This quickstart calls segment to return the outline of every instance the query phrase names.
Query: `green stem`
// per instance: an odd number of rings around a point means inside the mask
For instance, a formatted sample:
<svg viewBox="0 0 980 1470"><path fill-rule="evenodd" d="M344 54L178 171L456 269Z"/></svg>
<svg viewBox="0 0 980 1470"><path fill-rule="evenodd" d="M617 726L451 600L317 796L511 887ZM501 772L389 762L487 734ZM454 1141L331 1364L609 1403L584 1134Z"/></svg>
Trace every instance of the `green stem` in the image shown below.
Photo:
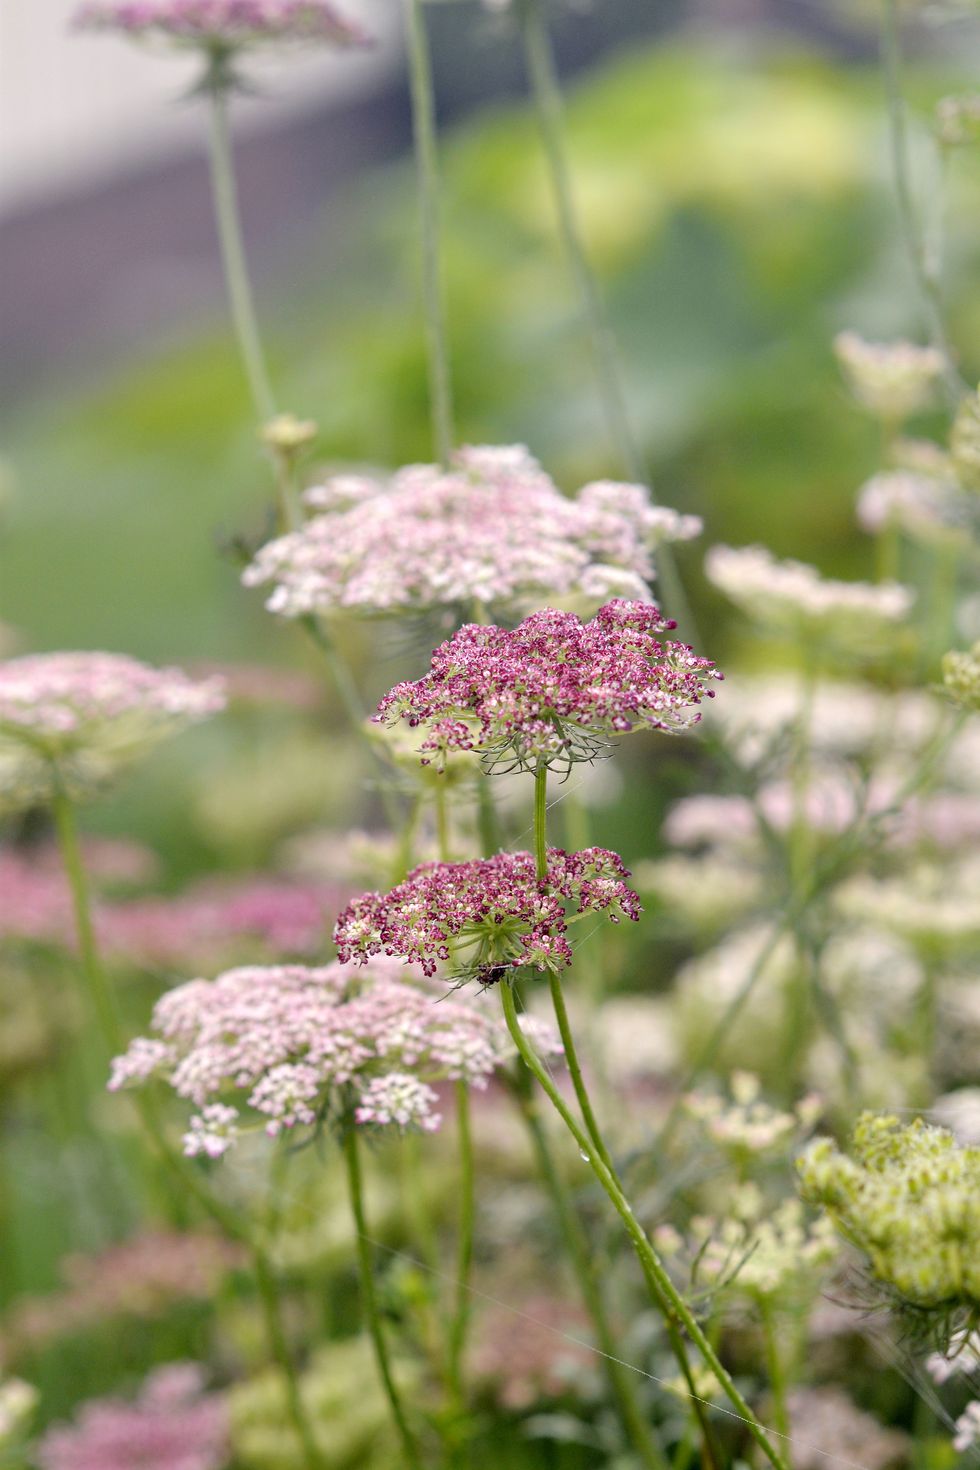
<svg viewBox="0 0 980 1470"><path fill-rule="evenodd" d="M442 292L438 164L434 88L423 0L406 0L408 52L422 252L422 275L431 416L434 450L442 466L448 466L454 441L448 333Z"/></svg>
<svg viewBox="0 0 980 1470"><path fill-rule="evenodd" d="M645 1275L654 1289L653 1296L659 1307L664 1303L675 1323L684 1329L717 1379L738 1417L744 1421L749 1432L776 1470L788 1470L785 1460L771 1442L765 1429L755 1416L668 1274L652 1244L639 1224L616 1179L599 1157L588 1136L575 1118L519 1025L512 987L505 982L499 986L506 1025L519 1054L555 1108L623 1223Z"/></svg>
<svg viewBox="0 0 980 1470"><path fill-rule="evenodd" d="M451 846L448 802L446 787L444 783L446 777L441 777L441 783L436 785L434 792L434 803L436 822L437 846L440 862L450 862Z"/></svg>
<svg viewBox="0 0 980 1470"><path fill-rule="evenodd" d="M544 761L539 760L535 773L534 808L534 848L537 879L542 882L547 881L548 873L547 840L547 790L548 768Z"/></svg>
<svg viewBox="0 0 980 1470"><path fill-rule="evenodd" d="M654 1439L636 1394L631 1372L618 1355L616 1337L608 1317L585 1230L555 1163L526 1070L522 1069L510 1088L530 1136L539 1171L551 1198L560 1231L579 1286L583 1302L592 1321L611 1393L617 1405L631 1448L636 1450L647 1470L667 1470L668 1461Z"/></svg>
<svg viewBox="0 0 980 1470"><path fill-rule="evenodd" d="M552 1001L564 1050L564 1058L585 1125L593 1146L610 1174L616 1175L615 1167L607 1150L593 1110L590 1097L585 1084L570 1025L560 979L556 971L549 969L549 981Z"/></svg>
<svg viewBox="0 0 980 1470"><path fill-rule="evenodd" d="M364 1206L362 1177L356 1126L351 1123L346 1129L344 1149L350 1198L355 1228L355 1239L363 1307L381 1380L401 1442L405 1465L412 1470L422 1470L422 1463L415 1437L408 1423L400 1393L394 1380L375 1287L371 1251Z"/></svg>
<svg viewBox="0 0 980 1470"><path fill-rule="evenodd" d="M945 324L941 284L935 265L930 259L919 223L913 192L906 106L903 88L903 61L897 0L882 0L881 63L888 110L889 138L900 225L915 280L919 289L932 341L943 353L946 360L946 383L954 400L968 389L957 371Z"/></svg>
<svg viewBox="0 0 980 1470"><path fill-rule="evenodd" d="M256 414L261 427L276 415L276 404L263 352L247 265L240 216L228 117L228 83L221 68L214 68L205 83L210 105L209 151L212 191L222 259L233 323Z"/></svg>
<svg viewBox="0 0 980 1470"><path fill-rule="evenodd" d="M470 1281L473 1257L475 1210L475 1171L470 1116L469 1088L464 1080L455 1083L457 1125L460 1162L459 1192L460 1196L456 1275L455 1281L456 1291L454 1314L450 1330L449 1367L450 1383L459 1403L464 1403L463 1372L464 1356L470 1317Z"/></svg>
<svg viewBox="0 0 980 1470"><path fill-rule="evenodd" d="M478 782L477 791L478 813L478 830L483 857L491 857L499 851L501 846L501 838L498 817L489 780L480 778Z"/></svg>
<svg viewBox="0 0 980 1470"><path fill-rule="evenodd" d="M649 478L631 425L619 357L595 273L590 262L576 208L566 145L560 80L542 0L521 0L519 15L525 59L542 147L549 175L561 241L580 300L582 313L589 337L607 432L629 480L646 485ZM663 545L657 552L666 606L692 640L696 640L696 629L671 550Z"/></svg>
<svg viewBox="0 0 980 1470"><path fill-rule="evenodd" d="M773 1402L773 1416L777 1430L787 1441L790 1449L790 1423L787 1405L787 1387L774 1316L772 1302L763 1299L760 1303L760 1312L765 1344L767 1368Z"/></svg>
<svg viewBox="0 0 980 1470"><path fill-rule="evenodd" d="M299 619L326 662L336 690L353 732L365 741L379 776L379 791L386 816L392 829L397 831L402 825L402 816L390 787L389 772L373 743L365 733L365 711L359 690L348 665L339 652L323 621L314 614L307 614Z"/></svg>
<svg viewBox="0 0 980 1470"><path fill-rule="evenodd" d="M212 1194L186 1159L172 1148L160 1118L156 1099L151 1092L136 1092L132 1096L141 1125L176 1184L182 1186L231 1238L241 1242L250 1253L262 1302L270 1354L283 1372L291 1420L304 1454L307 1470L323 1470L323 1463L316 1446L299 1392L297 1373L286 1343L274 1274L264 1248L252 1237L243 1218ZM103 1037L115 1055L123 1049L122 1030L116 1005L99 953L92 918L89 885L81 855L73 806L63 789L56 789L53 808L63 861L71 893L83 975Z"/></svg>

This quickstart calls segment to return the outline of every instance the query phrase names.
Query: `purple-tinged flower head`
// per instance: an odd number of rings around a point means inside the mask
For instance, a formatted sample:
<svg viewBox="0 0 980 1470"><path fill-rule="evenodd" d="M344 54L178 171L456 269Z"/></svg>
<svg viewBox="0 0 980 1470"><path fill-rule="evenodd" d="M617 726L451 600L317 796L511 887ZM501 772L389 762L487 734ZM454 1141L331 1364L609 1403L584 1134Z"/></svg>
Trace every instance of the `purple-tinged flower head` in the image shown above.
<svg viewBox="0 0 980 1470"><path fill-rule="evenodd" d="M369 39L360 26L340 14L329 0L87 0L76 13L75 22L77 28L94 31L116 31L133 38L164 40L184 46L228 52L260 44L292 42L346 47L366 44Z"/></svg>
<svg viewBox="0 0 980 1470"><path fill-rule="evenodd" d="M571 601L594 607L618 594L646 601L654 571L652 553L660 543L697 536L701 521L653 504L642 486L601 481L584 487L576 497L566 497L523 446L466 448L457 452L449 469L417 464L399 470L387 481L364 475L344 474L308 491L304 499L315 515L302 529L266 544L242 577L246 586L271 585L267 608L286 617L346 611L362 616L395 616L441 609L471 609L475 603L494 613L525 611L546 602Z"/></svg>
<svg viewBox="0 0 980 1470"><path fill-rule="evenodd" d="M440 1124L433 1083L458 1079L480 1088L513 1051L502 1021L472 1003L451 996L394 961L375 959L364 971L338 963L319 968L292 966L238 968L209 980L195 979L164 994L153 1011L153 1037L139 1038L112 1064L111 1091L161 1077L200 1110L191 1120L184 1141L186 1154L220 1157L248 1127L262 1126L271 1137L353 1106L355 1122L436 1128Z"/></svg>
<svg viewBox="0 0 980 1470"><path fill-rule="evenodd" d="M130 1402L114 1397L94 1400L82 1405L72 1425L53 1428L44 1436L36 1453L40 1470L133 1470L138 1465L141 1470L222 1470L229 1456L229 1427L225 1396L204 1392L202 1371L195 1365L172 1363L157 1369L148 1376L136 1401Z"/></svg>
<svg viewBox="0 0 980 1470"><path fill-rule="evenodd" d="M416 964L430 977L443 964L457 977L475 977L485 984L496 983L518 968L559 969L572 963L568 926L589 913L605 913L614 923L625 917L637 921L641 907L637 896L626 884L629 873L618 856L600 847L571 853L549 848L547 880L537 879L534 856L524 851L461 863L432 863L420 865L389 893L367 893L350 904L339 919L333 936L342 960L364 963L382 954Z"/></svg>
<svg viewBox="0 0 980 1470"><path fill-rule="evenodd" d="M421 759L442 765L451 751L472 750L484 753L495 767L533 769L540 761L565 765L593 758L607 741L642 727L676 733L699 720L699 704L714 693L704 685L722 677L709 660L696 655L688 645L662 638L675 627L651 604L617 599L603 606L592 620L584 624L575 614L546 609L528 616L515 630L477 624L466 625L433 653L430 673L418 681L398 684L381 702L375 719L388 722L401 719L428 731L420 746Z"/></svg>
<svg viewBox="0 0 980 1470"><path fill-rule="evenodd" d="M27 656L0 663L0 807L16 808L48 801L60 786L74 797L89 796L168 736L224 708L225 698L220 680L193 681L177 668L156 669L125 656L99 652L74 652Z"/></svg>

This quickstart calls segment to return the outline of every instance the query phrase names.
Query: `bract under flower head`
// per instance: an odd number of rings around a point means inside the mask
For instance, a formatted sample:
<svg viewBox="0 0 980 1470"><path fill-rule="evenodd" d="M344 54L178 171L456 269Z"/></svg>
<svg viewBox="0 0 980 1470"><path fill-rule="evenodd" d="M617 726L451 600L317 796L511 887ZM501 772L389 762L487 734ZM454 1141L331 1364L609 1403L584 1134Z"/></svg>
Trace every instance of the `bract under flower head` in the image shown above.
<svg viewBox="0 0 980 1470"><path fill-rule="evenodd" d="M885 421L898 423L929 404L936 384L944 372L945 362L942 352L932 347L922 347L906 341L883 344L869 342L852 331L844 331L834 339L834 350L854 395L861 404Z"/></svg>
<svg viewBox="0 0 980 1470"><path fill-rule="evenodd" d="M368 38L360 26L340 15L329 0L87 0L76 13L75 26L88 30L114 30L133 37L160 38L209 50L233 51L258 44L291 42L320 43L341 46L365 44Z"/></svg>
<svg viewBox="0 0 980 1470"><path fill-rule="evenodd" d="M450 997L398 963L376 958L364 971L338 963L318 968L287 966L238 968L212 980L196 979L165 993L154 1009L151 1038L138 1038L113 1065L110 1090L140 1085L151 1077L162 1077L201 1110L190 1122L184 1152L218 1157L229 1149L247 1122L243 1109L272 1136L297 1126L310 1126L340 1103L334 1089L347 1090L357 1123L411 1123L429 1131L440 1126L432 1084L446 1078L484 1087L494 1070L511 1056L512 1046L502 1022L471 1003Z"/></svg>
<svg viewBox="0 0 980 1470"><path fill-rule="evenodd" d="M448 470L436 465L408 465L386 481L364 475L342 474L307 492L306 504L317 513L302 529L266 544L242 576L246 586L272 585L268 610L289 617L348 610L363 616L392 616L444 608L526 609L547 601L575 598L595 606L616 594L647 600L654 569L650 551L663 542L691 538L701 530L700 520L653 504L642 486L603 482L585 486L576 497L567 499L523 446L460 449Z"/></svg>
<svg viewBox="0 0 980 1470"><path fill-rule="evenodd" d="M814 567L792 560L778 560L761 545L735 549L720 544L709 549L704 568L710 581L753 620L780 635L819 642L854 654L871 653L887 644L895 626L911 609L915 594L895 582L873 584L825 579Z"/></svg>
<svg viewBox="0 0 980 1470"><path fill-rule="evenodd" d="M674 627L653 604L613 600L584 625L576 615L549 609L530 615L514 630L476 624L466 626L433 653L430 673L419 681L399 684L380 702L377 720L406 719L411 726L425 725L428 732L420 747L421 758L443 764L449 752L469 749L484 752L506 768L532 768L539 762L565 764L593 758L607 741L640 727L677 733L699 720L698 705L713 693L704 684L722 677L711 662L694 654L688 645L660 638Z"/></svg>
<svg viewBox="0 0 980 1470"><path fill-rule="evenodd" d="M156 669L122 655L97 652L73 652L27 656L0 663L0 807L21 807L49 800L60 785L73 797L87 797L169 735L224 708L225 698L221 680L212 678L196 682L175 668Z"/></svg>
<svg viewBox="0 0 980 1470"><path fill-rule="evenodd" d="M624 880L630 875L618 856L600 847L571 853L549 848L547 880L537 879L534 856L524 851L461 863L430 863L419 866L388 894L367 893L350 904L339 919L333 936L342 960L361 963L382 954L418 964L431 976L444 963L460 978L475 977L487 985L502 980L516 968L559 969L571 964L572 952L568 937L568 925L587 913L605 912L613 922L639 919L640 901Z"/></svg>

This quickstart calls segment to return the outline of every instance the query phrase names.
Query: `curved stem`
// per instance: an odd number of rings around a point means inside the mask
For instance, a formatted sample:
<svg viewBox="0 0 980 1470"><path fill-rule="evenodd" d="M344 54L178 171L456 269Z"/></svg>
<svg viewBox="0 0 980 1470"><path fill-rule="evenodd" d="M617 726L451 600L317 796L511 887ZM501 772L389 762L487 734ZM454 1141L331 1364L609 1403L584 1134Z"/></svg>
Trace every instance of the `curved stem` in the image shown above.
<svg viewBox="0 0 980 1470"><path fill-rule="evenodd" d="M405 1464L412 1470L423 1470L416 1441L407 1419L401 1397L393 1376L376 1293L367 1224L364 1207L361 1168L356 1127L351 1124L346 1129L344 1148L350 1199L354 1221L362 1302L381 1380L401 1442Z"/></svg>
<svg viewBox="0 0 980 1470"><path fill-rule="evenodd" d="M284 1375L289 1415L302 1449L307 1470L324 1470L301 1397L296 1369L285 1339L279 1296L272 1267L265 1250L248 1229L245 1219L214 1196L186 1159L172 1148L159 1115L156 1099L149 1091L132 1094L139 1121L175 1183L181 1185L231 1238L240 1242L249 1251L262 1303L270 1355ZM98 949L92 916L89 885L80 851L73 805L62 789L55 792L53 807L63 862L70 889L81 960L81 969L104 1040L115 1054L124 1046L117 1008Z"/></svg>
<svg viewBox="0 0 980 1470"><path fill-rule="evenodd" d="M560 237L581 303L582 313L588 332L608 435L630 480L646 485L649 478L631 425L619 357L596 277L588 257L576 208L566 148L560 78L541 0L521 0L519 11L522 41L535 112L553 195ZM696 639L696 629L670 547L662 546L658 552L666 605L691 639Z"/></svg>
<svg viewBox="0 0 980 1470"><path fill-rule="evenodd" d="M422 277L430 403L434 449L439 462L444 466L448 465L453 445L453 413L447 326L442 291L438 168L435 105L431 63L423 0L407 0L407 38L422 252Z"/></svg>
<svg viewBox="0 0 980 1470"><path fill-rule="evenodd" d="M475 1208L475 1176L470 1114L469 1090L465 1081L459 1080L455 1085L460 1164L459 1196L460 1195L454 1314L450 1331L449 1356L449 1381L459 1402L464 1402L463 1379L463 1363L470 1316L470 1280L473 1256Z"/></svg>
<svg viewBox="0 0 980 1470"><path fill-rule="evenodd" d="M592 1321L612 1395L616 1402L631 1448L635 1449L647 1470L667 1470L668 1461L653 1437L636 1394L630 1370L619 1358L615 1334L607 1314L587 1235L555 1163L526 1071L522 1069L510 1089L529 1133L540 1173L551 1198L561 1235L578 1282L583 1302Z"/></svg>
<svg viewBox="0 0 980 1470"><path fill-rule="evenodd" d="M568 1016L560 980L556 971L549 969L549 983L553 1006L563 1046L565 1060L586 1128L594 1148L611 1174L615 1175L616 1171L603 1139L584 1080Z"/></svg>
<svg viewBox="0 0 980 1470"><path fill-rule="evenodd" d="M210 105L209 152L212 191L222 259L233 323L257 418L262 426L275 416L276 404L265 361L249 277L242 233L228 117L228 86L219 75L208 77L205 84Z"/></svg>
<svg viewBox="0 0 980 1470"><path fill-rule="evenodd" d="M786 1462L740 1392L696 1319L672 1281L652 1244L639 1224L617 1181L592 1147L590 1139L573 1115L519 1025L512 987L506 981L499 985L506 1025L519 1054L549 1098L623 1223L645 1275L650 1283L658 1306L664 1303L677 1325L682 1326L717 1379L739 1418L744 1421L749 1432L776 1470L788 1470Z"/></svg>

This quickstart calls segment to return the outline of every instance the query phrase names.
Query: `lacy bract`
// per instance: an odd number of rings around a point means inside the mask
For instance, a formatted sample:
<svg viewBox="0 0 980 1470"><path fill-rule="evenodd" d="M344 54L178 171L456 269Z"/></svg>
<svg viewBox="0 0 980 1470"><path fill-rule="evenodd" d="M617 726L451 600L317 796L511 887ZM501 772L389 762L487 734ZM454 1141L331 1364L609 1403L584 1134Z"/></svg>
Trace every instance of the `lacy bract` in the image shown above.
<svg viewBox="0 0 980 1470"><path fill-rule="evenodd" d="M591 759L611 740L640 727L678 733L698 721L701 700L714 694L706 685L722 677L709 660L696 655L688 645L663 638L674 626L651 604L616 599L601 608L592 620L583 624L576 615L549 609L530 615L514 630L477 624L467 625L433 653L430 673L421 680L399 684L381 701L376 718L383 721L403 720L426 729L419 755L442 766L452 751L477 750L505 768L532 768L540 762L564 764Z"/></svg>

